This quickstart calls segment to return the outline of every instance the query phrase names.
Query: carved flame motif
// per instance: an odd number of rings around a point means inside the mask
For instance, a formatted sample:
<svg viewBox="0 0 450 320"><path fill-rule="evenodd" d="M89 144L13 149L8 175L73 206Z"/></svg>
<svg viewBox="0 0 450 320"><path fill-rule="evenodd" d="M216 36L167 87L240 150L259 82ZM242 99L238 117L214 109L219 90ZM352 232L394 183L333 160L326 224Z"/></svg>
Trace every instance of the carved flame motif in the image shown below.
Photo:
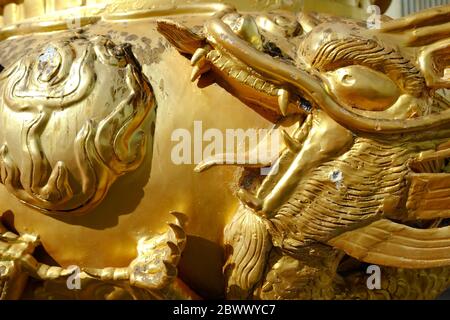
<svg viewBox="0 0 450 320"><path fill-rule="evenodd" d="M315 14L292 15L278 14L244 15L231 10L223 11L205 24L201 31L192 31L173 21L161 20L157 28L182 53L192 55L192 81L210 71L225 84L228 91L274 122L288 116L298 118L298 125L292 136L284 132L285 150L279 155L277 172L254 182L251 188L243 185L237 193L242 203L233 220L225 229L225 245L230 248L224 270L228 280L227 293L229 298L376 298L378 294L369 292L363 280L366 273L356 270L352 277L342 277L338 270L344 270L348 256L361 262L374 263L386 267L381 294L385 298L432 297L450 285L450 237L449 166L450 112L449 103L441 89L449 89L448 66L450 6L430 10L396 21L384 22L381 30L367 29L363 22ZM411 280L422 271L439 280L430 283L423 279ZM209 161L208 166L223 163L214 159ZM419 291L425 283L431 289ZM404 272L397 268L412 269Z"/></svg>
<svg viewBox="0 0 450 320"><path fill-rule="evenodd" d="M118 176L135 169L144 159L148 138L143 129L154 114L155 104L151 87L143 75L129 45L116 45L103 36L92 39L77 37L58 40L32 52L1 73L0 82L0 110L3 121L0 131L2 145L0 153L1 181L11 193L21 201L46 213L83 213L95 207L105 196L109 188ZM100 92L111 92L113 97L105 102ZM71 149L64 153L60 151L65 148ZM104 77L110 77L107 82Z"/></svg>

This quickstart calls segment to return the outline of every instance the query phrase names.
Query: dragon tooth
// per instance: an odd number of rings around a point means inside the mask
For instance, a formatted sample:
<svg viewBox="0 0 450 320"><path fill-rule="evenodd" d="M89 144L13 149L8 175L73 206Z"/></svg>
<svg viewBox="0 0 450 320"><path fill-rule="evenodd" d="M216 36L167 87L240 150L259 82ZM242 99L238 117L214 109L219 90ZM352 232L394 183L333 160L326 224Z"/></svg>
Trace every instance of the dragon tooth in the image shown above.
<svg viewBox="0 0 450 320"><path fill-rule="evenodd" d="M245 79L245 83L249 86L253 86L253 84L256 79L252 74L248 74L250 75Z"/></svg>
<svg viewBox="0 0 450 320"><path fill-rule="evenodd" d="M191 63L191 66L194 66L204 58L206 57L207 53L207 51L203 48L198 48L194 53L192 56L190 63Z"/></svg>
<svg viewBox="0 0 450 320"><path fill-rule="evenodd" d="M288 149L295 153L299 152L301 148L301 144L288 134L285 130L281 130L282 137L284 142Z"/></svg>
<svg viewBox="0 0 450 320"><path fill-rule="evenodd" d="M279 107L283 116L284 116L288 113L287 112L289 101L289 92L285 89L279 89L278 92L278 101Z"/></svg>
<svg viewBox="0 0 450 320"><path fill-rule="evenodd" d="M235 68L231 68L229 72L229 76L231 76L231 77L236 79L239 74L240 70Z"/></svg>
<svg viewBox="0 0 450 320"><path fill-rule="evenodd" d="M241 82L244 82L248 75L248 73L244 70L240 70L240 71L237 76L236 79Z"/></svg>
<svg viewBox="0 0 450 320"><path fill-rule="evenodd" d="M257 79L255 83L255 89L256 89L260 91L261 91L264 85L264 81L261 79Z"/></svg>
<svg viewBox="0 0 450 320"><path fill-rule="evenodd" d="M202 74L208 71L209 71L210 67L208 64L201 67L198 64L194 66L191 75L191 81L193 82L199 78Z"/></svg>
<svg viewBox="0 0 450 320"><path fill-rule="evenodd" d="M201 72L200 74L201 68L197 65L195 65L192 70L191 75L191 81L194 82L199 76L200 78Z"/></svg>

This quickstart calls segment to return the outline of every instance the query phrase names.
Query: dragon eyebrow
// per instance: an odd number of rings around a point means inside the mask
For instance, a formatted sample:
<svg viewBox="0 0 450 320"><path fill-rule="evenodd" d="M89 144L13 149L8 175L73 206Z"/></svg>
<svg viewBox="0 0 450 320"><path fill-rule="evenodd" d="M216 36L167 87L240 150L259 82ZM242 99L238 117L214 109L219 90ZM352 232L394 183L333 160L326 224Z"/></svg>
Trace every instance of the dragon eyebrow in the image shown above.
<svg viewBox="0 0 450 320"><path fill-rule="evenodd" d="M351 65L362 65L386 74L394 81L406 92L416 97L420 96L426 92L425 80L419 70L407 59L394 49L384 46L376 40L354 37L343 39L333 39L323 44L317 51L312 61L312 66L317 69L324 72Z"/></svg>

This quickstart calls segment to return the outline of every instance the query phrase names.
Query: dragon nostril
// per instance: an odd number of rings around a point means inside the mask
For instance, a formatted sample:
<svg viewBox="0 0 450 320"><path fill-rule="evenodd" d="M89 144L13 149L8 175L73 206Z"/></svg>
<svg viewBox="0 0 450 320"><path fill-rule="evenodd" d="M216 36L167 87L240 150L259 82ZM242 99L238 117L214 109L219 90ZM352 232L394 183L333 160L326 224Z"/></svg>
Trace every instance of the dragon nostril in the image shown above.
<svg viewBox="0 0 450 320"><path fill-rule="evenodd" d="M347 85L353 85L355 82L355 80L353 76L348 74L347 74L342 77L342 83L346 84Z"/></svg>
<svg viewBox="0 0 450 320"><path fill-rule="evenodd" d="M274 57L283 57L283 54L280 48L274 43L270 41L269 41L264 44L264 48L265 52Z"/></svg>

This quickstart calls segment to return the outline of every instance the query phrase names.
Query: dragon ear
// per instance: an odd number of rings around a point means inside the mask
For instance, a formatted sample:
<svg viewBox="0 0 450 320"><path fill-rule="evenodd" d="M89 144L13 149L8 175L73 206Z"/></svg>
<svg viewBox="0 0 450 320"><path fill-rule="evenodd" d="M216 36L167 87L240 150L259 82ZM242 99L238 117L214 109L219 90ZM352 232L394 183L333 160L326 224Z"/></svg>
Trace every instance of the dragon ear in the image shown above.
<svg viewBox="0 0 450 320"><path fill-rule="evenodd" d="M439 89L443 88L450 89L450 37L449 39L445 39L424 47L420 50L417 58L419 67L424 75L428 87L435 89Z"/></svg>
<svg viewBox="0 0 450 320"><path fill-rule="evenodd" d="M157 23L157 30L173 45L178 49L181 53L192 54L199 48L204 46L206 42L204 37L196 34L190 30L186 27L176 22L169 20L158 20Z"/></svg>
<svg viewBox="0 0 450 320"><path fill-rule="evenodd" d="M425 78L428 87L435 89L450 88L450 21L450 5L437 7L414 14L401 19L391 21L384 23L381 32L387 34L397 36L398 40L406 47L415 48L417 64L421 70Z"/></svg>

